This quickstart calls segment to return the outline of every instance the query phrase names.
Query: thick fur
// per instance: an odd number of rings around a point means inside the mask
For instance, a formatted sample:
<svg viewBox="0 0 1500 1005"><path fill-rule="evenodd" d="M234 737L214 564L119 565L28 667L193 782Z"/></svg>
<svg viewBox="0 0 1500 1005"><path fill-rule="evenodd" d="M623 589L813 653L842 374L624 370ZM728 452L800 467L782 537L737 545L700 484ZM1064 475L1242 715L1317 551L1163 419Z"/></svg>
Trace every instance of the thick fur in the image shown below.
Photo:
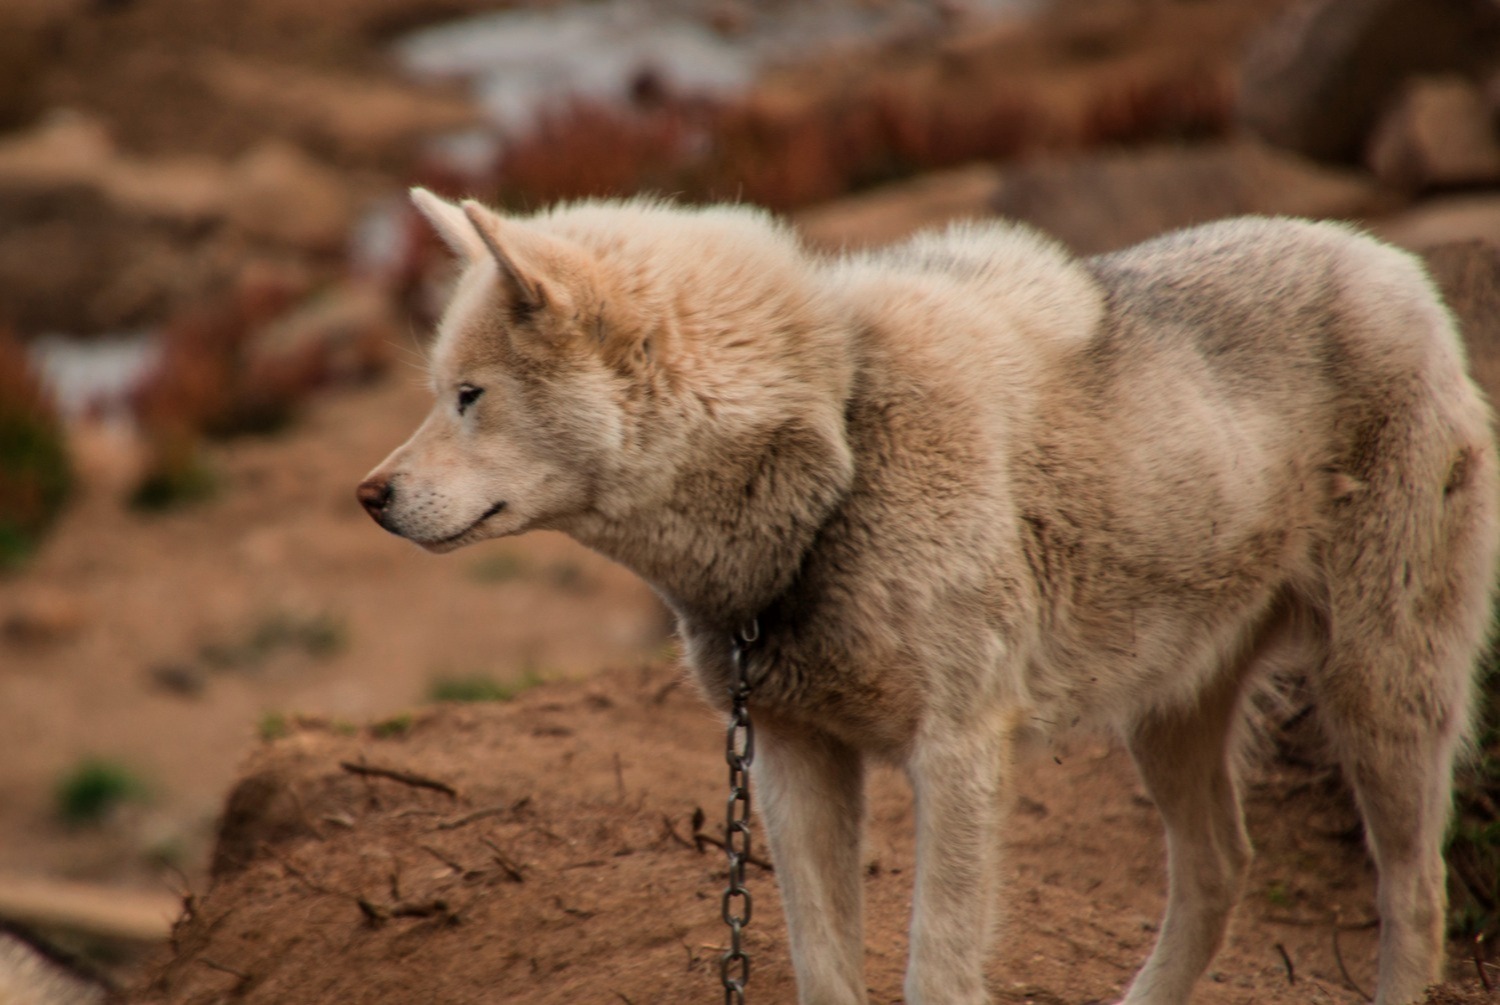
<svg viewBox="0 0 1500 1005"><path fill-rule="evenodd" d="M31 947L7 934L0 933L0 1005L102 1005L105 999L105 989L70 972L34 951Z"/></svg>
<svg viewBox="0 0 1500 1005"><path fill-rule="evenodd" d="M1441 972L1444 896L1441 841L1450 806L1450 766L1470 724L1473 663L1486 635L1497 544L1497 468L1487 408L1471 382L1452 320L1414 259L1338 225L1250 218L1183 231L1113 255L1080 261L1028 229L993 222L922 235L889 250L829 260L810 256L787 229L749 208L684 209L651 202L581 203L519 220L416 192L414 199L468 265L431 353L435 408L415 436L372 472L359 494L381 525L437 552L539 526L559 529L640 572L676 611L692 668L710 699L724 703L733 630L756 617L763 633L751 656L759 753L754 768L784 898L802 1003L863 1003L860 855L863 769L872 756L903 764L916 791L918 855L906 1000L914 1005L983 1003L1003 820L1025 736L1082 721L1120 729L1167 824L1170 902L1157 945L1124 999L1132 1005L1182 1003L1217 949L1251 856L1240 812L1234 741L1247 690L1273 662L1304 667L1358 799L1379 873L1381 1005L1414 1002Z"/></svg>

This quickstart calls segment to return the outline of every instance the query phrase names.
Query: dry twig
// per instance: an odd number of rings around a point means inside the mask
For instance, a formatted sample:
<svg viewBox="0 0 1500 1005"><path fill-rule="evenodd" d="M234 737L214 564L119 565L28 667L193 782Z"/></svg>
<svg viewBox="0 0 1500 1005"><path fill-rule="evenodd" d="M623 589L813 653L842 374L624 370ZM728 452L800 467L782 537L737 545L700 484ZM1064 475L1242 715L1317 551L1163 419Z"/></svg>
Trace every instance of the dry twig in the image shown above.
<svg viewBox="0 0 1500 1005"><path fill-rule="evenodd" d="M1493 993L1493 988L1485 969L1487 964L1483 958L1482 947L1484 939L1483 932L1474 938L1472 947L1474 963L1481 983L1486 993Z"/></svg>
<svg viewBox="0 0 1500 1005"><path fill-rule="evenodd" d="M452 913L446 901L436 898L429 901L417 902L406 901L393 905L389 910L390 917L402 917L421 918L438 916L449 917Z"/></svg>
<svg viewBox="0 0 1500 1005"><path fill-rule="evenodd" d="M441 821L434 826L433 830L451 830L460 828L470 823L493 816L501 815L511 808L503 805L498 805L471 812L455 818Z"/></svg>
<svg viewBox="0 0 1500 1005"><path fill-rule="evenodd" d="M510 859L500 847L492 840L487 837L481 837L480 841L489 848L496 863L506 874L511 881L518 883L524 882L524 876L522 872L522 866Z"/></svg>
<svg viewBox="0 0 1500 1005"><path fill-rule="evenodd" d="M664 829L667 835L679 844L690 849L695 848L694 843L682 837L676 832L674 823L668 814L663 813L662 818ZM697 848L701 853L701 847Z"/></svg>
<svg viewBox="0 0 1500 1005"><path fill-rule="evenodd" d="M1332 927L1332 936L1334 957L1342 976L1348 987L1355 991L1367 1002L1372 1002L1373 998L1358 984L1354 981L1343 960L1339 942L1339 926L1335 923Z"/></svg>
<svg viewBox="0 0 1500 1005"><path fill-rule="evenodd" d="M698 808L695 812L693 820L694 830L692 837L696 850L701 854L705 844L713 846L727 852L728 848L726 842L722 839L707 833L701 829L705 821L702 809ZM774 867L772 863L753 854L746 854L745 861L758 867L767 872L774 873Z"/></svg>
<svg viewBox="0 0 1500 1005"><path fill-rule="evenodd" d="M239 987L243 987L251 982L253 978L249 973L221 964L207 958L200 957L197 961L199 964L211 969L228 974L237 978Z"/></svg>
<svg viewBox="0 0 1500 1005"><path fill-rule="evenodd" d="M1280 955L1286 970L1289 985L1295 985L1295 973L1293 964L1286 949L1282 943L1278 942L1273 946Z"/></svg>
<svg viewBox="0 0 1500 1005"><path fill-rule="evenodd" d="M1292 916L1267 914L1262 917L1267 921L1272 923L1300 927L1322 927L1329 924L1326 918L1301 918ZM1372 918L1363 921L1344 923L1335 922L1334 927L1343 932L1363 931L1377 928L1379 924L1378 918Z"/></svg>
<svg viewBox="0 0 1500 1005"><path fill-rule="evenodd" d="M273 846L267 843L262 843L261 847L264 852L277 860L287 873L315 892L324 895L348 897L352 899L359 899L346 892L332 889L314 880L310 877Z"/></svg>
<svg viewBox="0 0 1500 1005"><path fill-rule="evenodd" d="M452 798L458 798L458 791L444 782L428 777L398 769L380 767L361 763L344 761L339 764L343 770L357 775L383 778L411 786L438 791Z"/></svg>
<svg viewBox="0 0 1500 1005"><path fill-rule="evenodd" d="M455 859L432 846L420 843L419 848L431 855L454 872L466 878L476 872L467 868Z"/></svg>

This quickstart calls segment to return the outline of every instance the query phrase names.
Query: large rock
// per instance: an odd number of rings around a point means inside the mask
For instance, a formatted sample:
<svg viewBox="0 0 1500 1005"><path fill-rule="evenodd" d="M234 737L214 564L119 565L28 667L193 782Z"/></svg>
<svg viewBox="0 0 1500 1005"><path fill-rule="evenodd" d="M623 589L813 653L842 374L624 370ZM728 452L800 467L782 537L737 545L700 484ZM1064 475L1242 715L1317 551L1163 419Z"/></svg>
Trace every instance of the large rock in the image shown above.
<svg viewBox="0 0 1500 1005"><path fill-rule="evenodd" d="M1361 217L1390 208L1392 197L1365 176L1320 166L1250 140L1190 148L1171 147L1084 156L1069 160L1038 162L1007 170L992 208L1005 216L1027 222L1055 236L1081 254L1114 250L1169 230L1239 214L1276 214L1323 218Z"/></svg>
<svg viewBox="0 0 1500 1005"><path fill-rule="evenodd" d="M209 93L234 113L262 123L275 133L291 136L309 148L335 158L401 161L420 138L459 130L476 124L481 116L471 101L394 82L382 78L311 70L282 63L263 62L216 54L199 59L191 68Z"/></svg>
<svg viewBox="0 0 1500 1005"><path fill-rule="evenodd" d="M1432 275L1457 319L1469 352L1470 371L1492 402L1500 402L1500 244L1476 240L1439 245L1427 250L1424 256Z"/></svg>
<svg viewBox="0 0 1500 1005"><path fill-rule="evenodd" d="M190 156L150 159L132 157L119 151L103 122L89 116L72 114L59 116L0 144L0 194L75 198L82 192L99 196L124 213L149 220L192 225L223 216L229 178L223 166L209 158Z"/></svg>
<svg viewBox="0 0 1500 1005"><path fill-rule="evenodd" d="M199 154L144 158L119 148L102 122L84 115L57 116L22 134L0 138L0 309L22 332L97 332L157 323L176 308L230 282L244 268L246 237L265 246L270 257L296 255L328 261L344 248L354 209L345 180L296 148L274 142L254 148L232 165Z"/></svg>
<svg viewBox="0 0 1500 1005"><path fill-rule="evenodd" d="M1494 66L1500 53L1500 6L1492 0L1308 0L1283 15L1247 49L1241 73L1240 118L1255 132L1274 143L1316 158L1352 161L1362 155L1366 138L1378 117L1410 74L1456 71L1472 74Z"/></svg>
<svg viewBox="0 0 1500 1005"><path fill-rule="evenodd" d="M292 145L271 139L253 148L231 167L209 157L137 158L119 150L103 124L94 118L66 115L0 144L0 196L11 193L35 196L76 198L80 194L98 195L123 214L150 221L190 225L227 219L252 236L279 243L322 250L341 247L351 223L351 198L340 176Z"/></svg>
<svg viewBox="0 0 1500 1005"><path fill-rule="evenodd" d="M1500 137L1497 133L1494 115L1478 85L1459 76L1414 79L1407 85L1391 110L1382 118L1370 141L1368 165L1381 181L1398 189L1417 190L1500 181Z"/></svg>
<svg viewBox="0 0 1500 1005"><path fill-rule="evenodd" d="M1426 200L1400 212L1370 223L1370 230L1383 239L1409 249L1421 251L1440 244L1472 240L1487 240L1500 245L1500 193L1473 193Z"/></svg>
<svg viewBox="0 0 1500 1005"><path fill-rule="evenodd" d="M284 315L254 334L245 347L245 380L252 386L284 388L299 394L323 385L358 383L383 372L393 360L394 348L399 342L400 328L389 293L372 285L340 286Z"/></svg>
<svg viewBox="0 0 1500 1005"><path fill-rule="evenodd" d="M227 202L227 218L252 237L315 251L334 251L344 246L353 220L352 200L342 177L291 145L271 139L250 151L236 164Z"/></svg>
<svg viewBox="0 0 1500 1005"><path fill-rule="evenodd" d="M992 204L1001 186L1002 171L989 163L926 174L910 181L893 184L812 207L794 215L793 220L804 236L814 245L831 249L868 247L890 243L920 229L940 226L959 219L992 214Z"/></svg>
<svg viewBox="0 0 1500 1005"><path fill-rule="evenodd" d="M69 18L76 17L86 0L6 0L0 7L0 131L26 121L39 111L43 103L42 86L51 47L56 44L62 28Z"/></svg>

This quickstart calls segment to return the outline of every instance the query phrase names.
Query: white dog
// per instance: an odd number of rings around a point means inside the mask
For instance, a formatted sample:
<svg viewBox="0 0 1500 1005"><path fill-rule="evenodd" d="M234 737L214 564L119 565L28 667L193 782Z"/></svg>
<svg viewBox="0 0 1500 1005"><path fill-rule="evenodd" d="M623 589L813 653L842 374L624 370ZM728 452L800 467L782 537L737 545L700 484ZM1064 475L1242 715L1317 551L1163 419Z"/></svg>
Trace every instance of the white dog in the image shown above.
<svg viewBox="0 0 1500 1005"><path fill-rule="evenodd" d="M641 573L676 611L691 664L707 693L723 704L734 630L756 618L763 634L750 653L760 786L803 1004L864 1003L860 868L862 777L868 757L898 760L916 791L918 858L906 1000L914 1005L983 1003L1003 816L1020 738L1045 723L1096 722L1121 729L1168 827L1171 896L1158 943L1125 997L1131 1005L1182 1003L1217 949L1250 860L1236 777L1235 735L1247 691L1266 666L1291 660L1306 669L1326 729L1356 793L1379 874L1381 1005L1414 1002L1441 972L1445 903L1441 842L1450 804L1450 765L1470 726L1473 664L1486 635L1497 544L1497 471L1486 406L1470 381L1452 320L1414 259L1336 225L1249 218L1177 233L1120 253L1081 261L1026 229L994 223L923 235L888 251L826 260L807 253L788 230L749 208L686 209L645 201L573 204L522 220L415 191L416 203L468 265L430 354L435 407L416 434L370 474L359 496L382 526L436 552L537 527L557 528Z"/></svg>

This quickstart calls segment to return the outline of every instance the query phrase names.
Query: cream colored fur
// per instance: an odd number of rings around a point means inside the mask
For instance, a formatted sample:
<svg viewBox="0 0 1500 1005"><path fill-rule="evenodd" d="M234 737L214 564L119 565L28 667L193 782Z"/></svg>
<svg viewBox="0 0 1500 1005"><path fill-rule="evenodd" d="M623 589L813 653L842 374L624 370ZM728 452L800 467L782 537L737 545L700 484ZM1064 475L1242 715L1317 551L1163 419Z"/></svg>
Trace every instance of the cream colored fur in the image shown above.
<svg viewBox="0 0 1500 1005"><path fill-rule="evenodd" d="M0 934L0 1005L102 1005L106 997L104 989L73 974L49 961L22 942L5 934Z"/></svg>
<svg viewBox="0 0 1500 1005"><path fill-rule="evenodd" d="M1247 690L1274 663L1304 667L1362 810L1380 878L1380 1005L1414 1002L1441 970L1444 900L1442 850L1453 758L1470 724L1473 662L1486 634L1497 545L1497 471L1486 406L1470 381L1452 321L1414 260L1344 227L1287 220L1241 219L1171 235L1117 254L1081 261L1024 227L976 223L861 256L818 259L766 215L746 208L687 209L649 201L579 203L519 220L416 192L416 203L468 265L432 348L433 413L360 487L361 499L383 526L437 552L535 527L557 528L640 572L676 611L691 666L709 698L724 704L732 631L756 617L764 635L751 654L759 753L754 769L786 908L802 1003L863 1003L860 855L863 769L870 757L900 762L916 791L918 855L906 1000L914 1005L984 1003L1005 808L1017 771L1016 744L1047 724L1099 723L1122 731L1167 825L1171 890L1160 940L1124 999L1132 1005L1182 1003L1217 949L1251 856L1239 805L1235 742Z"/></svg>

